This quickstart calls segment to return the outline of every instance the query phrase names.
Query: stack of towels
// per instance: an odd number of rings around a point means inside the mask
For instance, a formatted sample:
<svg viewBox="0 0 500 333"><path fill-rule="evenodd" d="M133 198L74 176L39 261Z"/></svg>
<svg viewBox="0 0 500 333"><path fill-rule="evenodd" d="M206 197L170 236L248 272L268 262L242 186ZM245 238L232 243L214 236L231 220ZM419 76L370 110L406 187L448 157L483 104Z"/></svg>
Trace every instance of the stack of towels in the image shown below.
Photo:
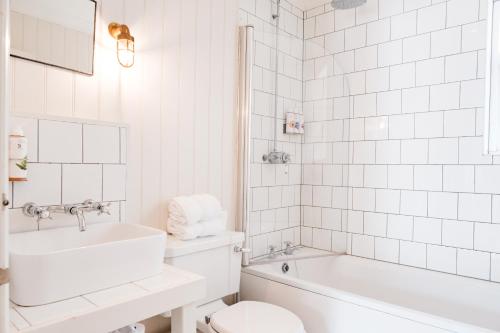
<svg viewBox="0 0 500 333"><path fill-rule="evenodd" d="M174 235L177 239L185 240L194 239L198 237L216 235L221 233L226 230L227 218L227 212L223 210L221 205L217 198L208 194L200 194L189 196L181 196L173 198L168 205L169 216L167 222L167 232Z"/></svg>

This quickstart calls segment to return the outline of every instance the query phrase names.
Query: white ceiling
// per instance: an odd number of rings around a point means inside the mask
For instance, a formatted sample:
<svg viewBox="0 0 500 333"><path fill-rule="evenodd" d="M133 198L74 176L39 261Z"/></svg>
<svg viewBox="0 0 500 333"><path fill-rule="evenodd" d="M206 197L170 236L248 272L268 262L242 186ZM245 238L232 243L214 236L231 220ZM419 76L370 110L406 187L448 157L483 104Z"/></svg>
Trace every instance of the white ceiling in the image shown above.
<svg viewBox="0 0 500 333"><path fill-rule="evenodd" d="M303 10L308 10L314 8L318 6L323 5L330 2L329 0L288 0L289 2Z"/></svg>

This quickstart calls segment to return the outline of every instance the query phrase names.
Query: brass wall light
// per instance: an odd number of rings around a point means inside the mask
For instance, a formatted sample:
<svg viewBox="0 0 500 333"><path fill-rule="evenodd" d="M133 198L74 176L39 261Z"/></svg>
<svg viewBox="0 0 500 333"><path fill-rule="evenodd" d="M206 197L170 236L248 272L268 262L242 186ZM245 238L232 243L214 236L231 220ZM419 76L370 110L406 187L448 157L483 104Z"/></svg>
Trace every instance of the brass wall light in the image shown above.
<svg viewBox="0 0 500 333"><path fill-rule="evenodd" d="M108 30L110 34L117 42L117 54L118 62L124 67L128 68L134 65L134 60L135 54L134 37L130 33L128 26L123 24L113 22L108 25Z"/></svg>

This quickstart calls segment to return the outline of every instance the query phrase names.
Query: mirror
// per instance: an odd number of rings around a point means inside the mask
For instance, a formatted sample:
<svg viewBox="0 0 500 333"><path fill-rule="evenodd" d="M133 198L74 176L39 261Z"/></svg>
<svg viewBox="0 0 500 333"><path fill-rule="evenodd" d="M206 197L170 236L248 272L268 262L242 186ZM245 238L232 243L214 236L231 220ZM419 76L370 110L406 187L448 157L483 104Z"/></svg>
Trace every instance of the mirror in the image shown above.
<svg viewBox="0 0 500 333"><path fill-rule="evenodd" d="M92 0L11 0L11 52L12 56L71 70L89 75L93 75L94 46L96 7L96 2Z"/></svg>

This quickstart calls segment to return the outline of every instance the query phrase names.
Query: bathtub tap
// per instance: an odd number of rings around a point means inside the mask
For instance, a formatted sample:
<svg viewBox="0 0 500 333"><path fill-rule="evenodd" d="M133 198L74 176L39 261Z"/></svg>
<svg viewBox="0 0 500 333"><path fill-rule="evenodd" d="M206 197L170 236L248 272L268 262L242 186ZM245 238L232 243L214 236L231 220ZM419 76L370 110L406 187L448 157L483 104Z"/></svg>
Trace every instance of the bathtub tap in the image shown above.
<svg viewBox="0 0 500 333"><path fill-rule="evenodd" d="M284 254L287 255L293 255L296 249L293 244L294 243L290 241L286 241L284 242L285 246Z"/></svg>
<svg viewBox="0 0 500 333"><path fill-rule="evenodd" d="M276 251L276 247L273 245L269 245L269 251L268 258L270 259L274 259L278 256L278 252Z"/></svg>

